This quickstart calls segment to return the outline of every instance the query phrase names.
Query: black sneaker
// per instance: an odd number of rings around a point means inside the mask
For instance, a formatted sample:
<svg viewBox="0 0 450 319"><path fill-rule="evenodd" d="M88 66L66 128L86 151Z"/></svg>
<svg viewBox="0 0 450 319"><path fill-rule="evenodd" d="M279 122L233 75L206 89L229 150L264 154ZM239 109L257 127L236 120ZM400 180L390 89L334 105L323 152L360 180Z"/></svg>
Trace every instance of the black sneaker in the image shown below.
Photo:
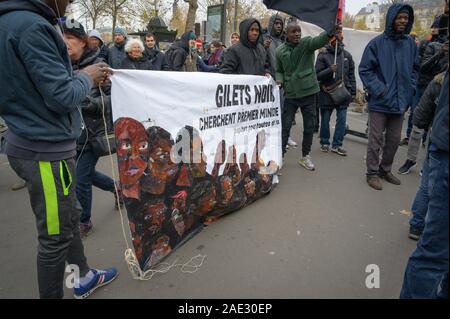
<svg viewBox="0 0 450 319"><path fill-rule="evenodd" d="M330 149L329 145L321 145L320 151L321 149L321 151L326 153L330 151Z"/></svg>
<svg viewBox="0 0 450 319"><path fill-rule="evenodd" d="M347 156L347 151L341 147L332 147L331 150L331 152L333 152L341 156Z"/></svg>
<svg viewBox="0 0 450 319"><path fill-rule="evenodd" d="M409 143L409 138L404 138L399 144L399 146L407 146Z"/></svg>
<svg viewBox="0 0 450 319"><path fill-rule="evenodd" d="M409 235L408 236L409 238L417 241L418 240L419 240L422 234L422 230L416 229L418 228L410 227Z"/></svg>
<svg viewBox="0 0 450 319"><path fill-rule="evenodd" d="M410 173L413 168L417 165L417 163L410 160L406 160L406 162L399 168L398 173L402 175L405 175Z"/></svg>

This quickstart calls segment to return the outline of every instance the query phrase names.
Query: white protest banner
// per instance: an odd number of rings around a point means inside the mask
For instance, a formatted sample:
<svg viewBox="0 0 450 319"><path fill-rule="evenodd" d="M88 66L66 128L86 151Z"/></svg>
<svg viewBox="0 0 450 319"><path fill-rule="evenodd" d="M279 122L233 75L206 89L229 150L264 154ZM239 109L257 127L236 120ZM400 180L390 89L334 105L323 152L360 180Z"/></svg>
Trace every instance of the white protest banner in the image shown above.
<svg viewBox="0 0 450 319"><path fill-rule="evenodd" d="M148 269L157 263L191 235L224 214L237 210L269 193L276 179L276 172L282 162L281 143L281 118L279 89L273 80L265 77L193 73L123 70L116 70L112 78L112 101L120 179L128 215L136 256L142 269Z"/></svg>

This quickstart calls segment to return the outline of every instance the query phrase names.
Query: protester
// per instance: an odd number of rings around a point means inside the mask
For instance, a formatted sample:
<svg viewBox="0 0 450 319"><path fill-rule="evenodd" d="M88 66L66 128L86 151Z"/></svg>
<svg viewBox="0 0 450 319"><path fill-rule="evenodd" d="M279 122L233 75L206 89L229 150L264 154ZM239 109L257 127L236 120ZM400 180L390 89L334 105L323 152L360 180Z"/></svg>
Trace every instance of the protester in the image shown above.
<svg viewBox="0 0 450 319"><path fill-rule="evenodd" d="M213 41L210 46L211 54L211 55L208 60L208 65L211 66L219 66L222 54L223 54L223 50L222 43L218 41Z"/></svg>
<svg viewBox="0 0 450 319"><path fill-rule="evenodd" d="M195 35L193 31L190 31L183 34L180 39L173 44L166 53L167 60L170 68L173 71L194 72L198 71L197 67L198 59L198 55L195 48Z"/></svg>
<svg viewBox="0 0 450 319"><path fill-rule="evenodd" d="M261 76L270 75L270 61L265 49L261 43L260 45L261 31L261 25L259 21L253 18L249 18L240 23L240 42L232 46L224 54L223 64L220 67L220 73L225 74L236 74L259 75Z"/></svg>
<svg viewBox="0 0 450 319"><path fill-rule="evenodd" d="M77 154L76 173L77 180L76 187L77 198L83 210L80 220L80 234L82 238L88 236L92 230L91 213L93 196L92 191L93 185L103 190L114 194L116 206L118 202L116 196L114 180L96 170L96 165L99 158L96 151L96 145L95 140L100 137L104 136L105 130L112 132L112 117L110 93L110 86L106 86L102 89L105 95L103 98L105 105L105 110L103 106L101 94L99 87L93 87L85 100L82 102L81 107L84 123L84 127L81 136L78 140ZM88 37L82 25L73 23L64 23L63 28L65 41L72 64L74 74L77 74L88 66L104 61L99 56L100 52L100 48L88 48ZM103 115L105 116L108 127L104 127Z"/></svg>
<svg viewBox="0 0 450 319"><path fill-rule="evenodd" d="M307 170L313 171L315 168L310 155L313 138L317 94L320 90L314 66L314 59L315 51L321 48L327 44L332 35L325 32L314 38L310 37L306 37L302 38L300 25L296 23L290 23L287 28L287 42L278 48L276 53L277 65L276 79L278 84L281 85L285 93L285 99L282 117L282 145L283 157L286 152L286 148L292 125L296 112L300 108L303 118L303 128L302 157L298 163Z"/></svg>
<svg viewBox="0 0 450 319"><path fill-rule="evenodd" d="M145 37L145 49L144 53L149 60L152 66L152 69L158 71L169 71L170 69L165 54L159 50L156 44L156 38L152 33L148 33Z"/></svg>
<svg viewBox="0 0 450 319"><path fill-rule="evenodd" d="M234 45L240 42L240 37L239 33L235 32L231 34L231 41L230 39L231 45Z"/></svg>
<svg viewBox="0 0 450 319"><path fill-rule="evenodd" d="M448 89L449 81L447 72L439 99L430 139L430 144L428 152L428 168L424 173L423 179L428 179L428 184L430 188L425 225L424 230L415 250L409 259L406 269L400 299L448 299L449 246L449 159L449 104Z"/></svg>
<svg viewBox="0 0 450 319"><path fill-rule="evenodd" d="M428 42L425 47L422 48L423 52L419 54L419 62L421 66L415 94L408 121L408 126L405 138L400 143L400 145L408 145L410 136L413 129L412 120L415 106L419 103L420 99L428 85L437 74L445 71L448 64L448 28L438 28L438 36L434 38L434 40ZM436 23L439 25L441 19L439 18ZM427 140L425 133L423 141ZM407 170L406 165L405 168Z"/></svg>
<svg viewBox="0 0 450 319"><path fill-rule="evenodd" d="M73 76L67 48L56 23L58 18L65 14L69 0L27 0L0 1L0 55L2 59L2 72L0 72L0 85L3 89L0 99L0 114L4 119L9 128L6 147L9 163L18 176L27 182L31 206L35 215L38 235L37 272L40 298L62 298L64 277L66 263L78 267L81 278L77 278L74 293L75 298L84 298L90 295L94 290L111 282L117 275L117 270L113 268L102 271L90 268L87 263L79 230L80 207L77 203L75 187L75 169L76 141L80 134L81 122L80 114L77 108L86 98L93 86L102 85L108 78L108 69L106 64L97 64L88 66ZM21 41L9 41L13 38Z"/></svg>
<svg viewBox="0 0 450 319"><path fill-rule="evenodd" d="M106 62L108 58L108 47L105 45L100 33L96 30L91 30L89 33L89 48L93 49L98 48L100 48L99 58Z"/></svg>
<svg viewBox="0 0 450 319"><path fill-rule="evenodd" d="M218 73L219 71L219 67L216 65L209 65L205 63L201 56L198 56L197 67L198 71L203 72Z"/></svg>
<svg viewBox="0 0 450 319"><path fill-rule="evenodd" d="M141 40L137 39L131 39L126 42L125 48L126 56L122 62L121 69L144 70L154 70L150 60L148 58L144 53L145 50L144 45Z"/></svg>
<svg viewBox="0 0 450 319"><path fill-rule="evenodd" d="M433 51L436 49L426 50L425 58L427 58L421 66L419 78L419 83L416 92L416 98L422 98L424 92L427 87L423 88L423 85L430 82L429 77L443 72L448 68L449 46L448 40L440 47L440 51L428 58L429 51ZM407 138L400 144L408 143L407 161L399 168L399 174L409 174L412 169L416 166L417 159L420 147L420 144L425 142L428 130L422 130L412 124L411 115L408 124ZM414 107L410 109L413 113L416 106L413 102ZM430 47L434 47L433 43L430 43Z"/></svg>
<svg viewBox="0 0 450 319"><path fill-rule="evenodd" d="M127 36L126 31L122 28L116 27L114 31L114 42L113 46L109 48L108 53L108 58L107 62L111 68L116 69L120 68L124 59L126 58L125 45L127 41Z"/></svg>
<svg viewBox="0 0 450 319"><path fill-rule="evenodd" d="M267 35L270 40L270 45L267 51L269 56L271 69L270 72L274 78L276 74L276 51L278 47L285 43L284 24L284 20L279 14L275 14L270 18L269 23L267 28L268 32Z"/></svg>
<svg viewBox="0 0 450 319"><path fill-rule="evenodd" d="M414 23L414 15L413 8L407 4L393 4L389 9L387 14L385 32L370 41L365 50L359 68L360 77L368 92L369 116L369 136L366 161L367 167L367 182L369 186L377 190L382 190L381 178L394 185L400 185L401 181L391 173L392 166L400 141L404 114L407 108L411 105L419 69L418 58L418 47L412 38L408 36ZM380 162L380 153L383 145L382 157Z"/></svg>
<svg viewBox="0 0 450 319"><path fill-rule="evenodd" d="M424 129L429 129L433 121L437 104L441 91L445 75L444 72L436 77L428 86L414 113L414 127L423 132ZM422 175L420 187L415 197L412 207L412 212L413 216L410 221L410 229L409 236L411 239L418 240L422 234L425 224L425 219L427 212L429 199L428 185L429 181L428 177L429 167L429 158L427 157L424 162L422 170ZM420 146L421 133L417 134L413 134L411 138L410 145L415 145L418 149ZM417 153L418 151L408 149L408 158L411 158L410 151ZM418 141L414 143L413 137Z"/></svg>
<svg viewBox="0 0 450 319"><path fill-rule="evenodd" d="M344 101L337 106L328 92L330 89L343 82L350 95L352 100L356 97L356 88L355 65L351 54L345 50L343 39L343 34L341 31L337 37L333 37L330 42L318 56L316 63L316 70L318 79L321 85L321 91L319 95L321 118L320 141L322 152L330 152L330 120L334 109L336 109L336 122L331 151L342 156L347 156L347 151L342 147L346 129L346 125L347 109L351 100ZM338 51L336 56L336 47Z"/></svg>

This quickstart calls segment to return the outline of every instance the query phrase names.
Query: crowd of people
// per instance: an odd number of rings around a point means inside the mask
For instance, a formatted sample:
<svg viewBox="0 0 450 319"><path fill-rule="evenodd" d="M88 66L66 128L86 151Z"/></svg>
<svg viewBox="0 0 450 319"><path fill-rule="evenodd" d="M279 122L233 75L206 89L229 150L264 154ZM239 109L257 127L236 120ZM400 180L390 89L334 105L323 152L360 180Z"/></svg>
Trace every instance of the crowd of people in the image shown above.
<svg viewBox="0 0 450 319"><path fill-rule="evenodd" d="M273 78L280 87L282 115L282 152L284 157L289 148L298 145L289 137L297 112L301 112L303 123L300 165L308 171L317 169L310 155L315 132L319 130L320 150L348 156L343 146L347 123L347 109L356 96L355 62L345 47L342 27L338 22L334 30L312 37L304 37L299 24L274 15L265 29L257 19L249 18L241 22L239 32L231 35L231 46L227 48L215 40L206 47L198 47L194 31L183 33L165 53L158 49L158 39L149 32L143 39L129 38L125 29L119 27L114 30L114 42L109 45L104 43L99 32L93 29L88 34L81 24L61 20L70 0L14 0L0 3L0 40L0 51L4 67L0 76L0 84L4 89L0 99L0 113L8 127L4 151L12 168L27 185L39 235L38 264L39 293L42 298L61 298L63 294L63 277L66 262L80 266L80 276L74 297L85 298L100 286L110 283L117 275L117 269L97 270L88 266L81 239L91 233L92 185L113 194L115 206L122 205L122 198L136 198L142 191L130 190L95 169L98 160L104 154L105 122L109 131L113 132L109 79L112 69L191 72L207 72L264 76ZM422 169L420 186L413 203L409 237L418 240L417 248L408 261L401 298L448 298L448 0L444 0L445 10L432 26L432 38L421 42L411 33L414 22L414 9L408 4L392 4L387 14L385 31L367 44L358 71L366 92L369 110L366 181L375 190L383 190L382 180L399 186L402 182L391 171L399 145L408 145L408 156L398 173L407 175L416 164L420 145L427 145L427 155ZM163 238L148 250L166 254L171 238ZM166 132L147 132L142 128L146 150L149 146L148 135L162 140ZM171 193L173 201L169 205L175 205L182 200L185 188L181 186ZM222 201L220 192L199 195L197 200ZM406 138L401 141L402 124L409 108L410 116ZM337 113L334 134L331 142L330 124L333 111ZM157 213L162 202L154 201L145 210ZM180 216L171 216L175 233L179 234ZM230 183L231 176L215 176L224 187ZM121 131L136 133L139 129L130 124ZM243 178L241 193L249 191ZM159 256L148 256L153 264ZM169 134L168 143L174 143Z"/></svg>

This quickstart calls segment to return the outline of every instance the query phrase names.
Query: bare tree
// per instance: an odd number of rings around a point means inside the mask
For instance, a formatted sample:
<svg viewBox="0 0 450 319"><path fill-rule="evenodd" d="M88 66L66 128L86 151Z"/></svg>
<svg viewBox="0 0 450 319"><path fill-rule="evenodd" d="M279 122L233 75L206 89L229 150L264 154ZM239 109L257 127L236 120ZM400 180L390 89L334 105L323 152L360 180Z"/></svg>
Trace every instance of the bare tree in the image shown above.
<svg viewBox="0 0 450 319"><path fill-rule="evenodd" d="M160 0L137 0L134 5L135 15L136 16L140 17L142 24L147 24L150 19L155 16L165 16L171 9L171 5L166 2L168 1Z"/></svg>
<svg viewBox="0 0 450 319"><path fill-rule="evenodd" d="M198 4L198 0L185 0L183 1L189 4L189 8L187 17L186 22L185 32L192 30L194 30L196 17L197 10L199 6Z"/></svg>
<svg viewBox="0 0 450 319"><path fill-rule="evenodd" d="M355 20L354 16L347 12L348 13L345 13L343 20L343 27L349 28L353 28L355 21Z"/></svg>
<svg viewBox="0 0 450 319"><path fill-rule="evenodd" d="M106 0L107 6L107 12L111 15L112 21L112 33L114 36L114 30L116 26L119 17L126 7L128 0Z"/></svg>
<svg viewBox="0 0 450 319"><path fill-rule="evenodd" d="M80 5L82 14L86 16L90 19L92 23L93 29L96 29L96 25L98 20L100 17L105 15L107 11L107 1L105 0L78 0L78 4Z"/></svg>

